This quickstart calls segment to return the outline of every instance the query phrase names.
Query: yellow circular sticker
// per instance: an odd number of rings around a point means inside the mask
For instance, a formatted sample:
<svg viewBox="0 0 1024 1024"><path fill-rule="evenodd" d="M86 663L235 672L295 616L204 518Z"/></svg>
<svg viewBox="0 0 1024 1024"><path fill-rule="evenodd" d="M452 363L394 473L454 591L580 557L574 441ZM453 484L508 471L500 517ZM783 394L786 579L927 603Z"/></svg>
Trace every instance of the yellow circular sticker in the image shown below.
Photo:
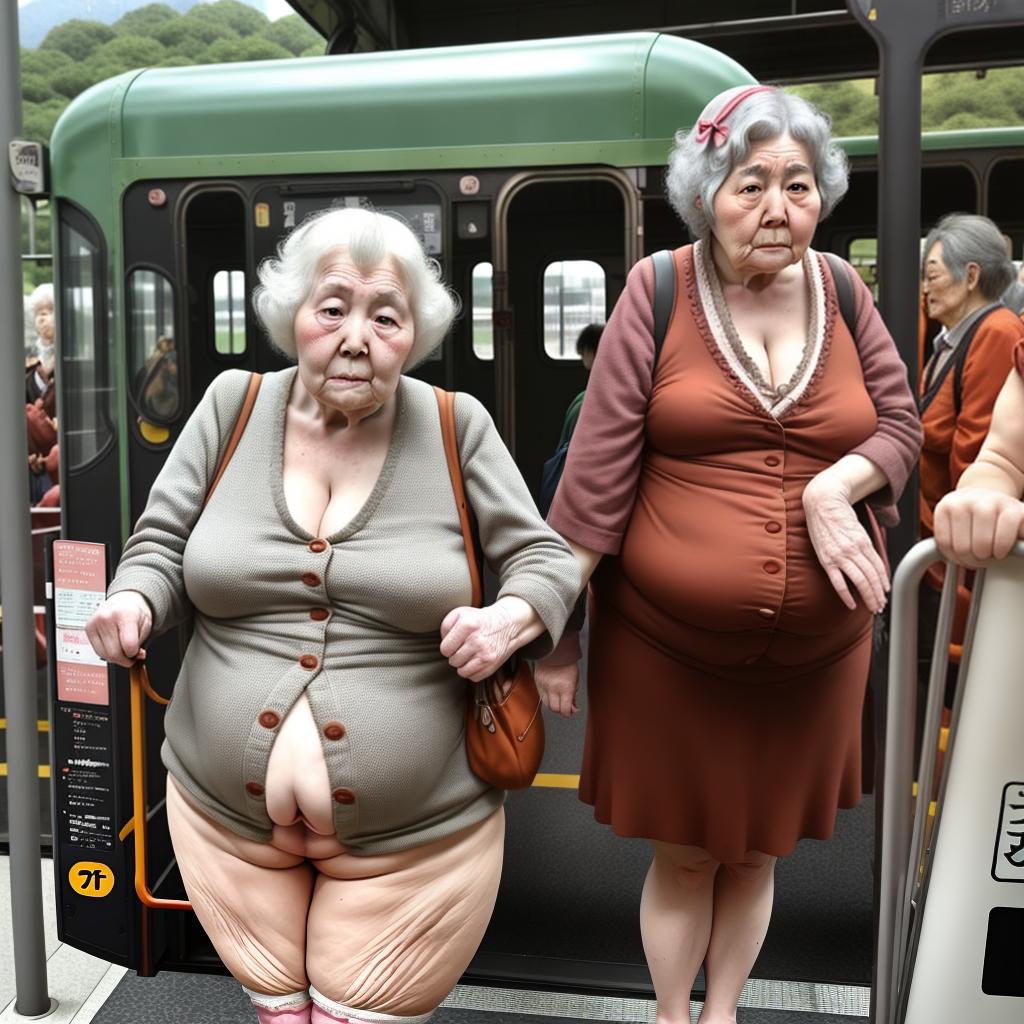
<svg viewBox="0 0 1024 1024"><path fill-rule="evenodd" d="M114 885L114 875L112 869L107 865L101 863L85 861L81 861L74 864L70 869L68 875L69 881L73 889L80 895L97 898L105 897L110 893Z"/></svg>

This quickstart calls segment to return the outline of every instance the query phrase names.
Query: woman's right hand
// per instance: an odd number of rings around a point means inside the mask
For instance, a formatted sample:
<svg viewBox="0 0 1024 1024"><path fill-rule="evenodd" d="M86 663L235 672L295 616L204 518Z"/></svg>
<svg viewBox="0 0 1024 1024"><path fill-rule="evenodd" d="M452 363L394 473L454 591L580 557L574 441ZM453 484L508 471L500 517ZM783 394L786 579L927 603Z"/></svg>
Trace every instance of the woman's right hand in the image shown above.
<svg viewBox="0 0 1024 1024"><path fill-rule="evenodd" d="M987 560L1005 558L1024 531L1024 503L1007 494L981 487L968 487L946 495L936 507L934 517L934 534L937 545L945 558L970 568L977 568Z"/></svg>
<svg viewBox="0 0 1024 1024"><path fill-rule="evenodd" d="M148 602L141 593L133 591L122 591L106 599L99 607L86 624L85 631L96 654L105 661L128 668L137 661L144 660L147 655L142 645L147 639L152 628L152 612Z"/></svg>
<svg viewBox="0 0 1024 1024"><path fill-rule="evenodd" d="M552 711L567 718L580 711L575 701L579 685L579 662L573 662L561 665L550 665L542 661L535 664L535 679L542 702Z"/></svg>

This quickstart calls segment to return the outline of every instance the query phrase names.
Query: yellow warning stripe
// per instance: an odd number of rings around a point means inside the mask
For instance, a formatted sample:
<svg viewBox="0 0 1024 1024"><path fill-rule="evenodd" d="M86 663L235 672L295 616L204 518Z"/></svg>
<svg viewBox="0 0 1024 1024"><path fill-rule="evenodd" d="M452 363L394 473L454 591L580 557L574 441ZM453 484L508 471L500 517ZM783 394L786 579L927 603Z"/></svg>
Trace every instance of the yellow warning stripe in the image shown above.
<svg viewBox="0 0 1024 1024"><path fill-rule="evenodd" d="M578 774L563 774L541 773L534 778L533 787L546 788L559 788L578 789L580 777Z"/></svg>
<svg viewBox="0 0 1024 1024"><path fill-rule="evenodd" d="M38 778L50 778L50 765L38 765ZM0 777L8 777L8 767L6 762L0 764Z"/></svg>
<svg viewBox="0 0 1024 1024"><path fill-rule="evenodd" d="M50 725L48 720L37 720L37 731L42 732L48 732ZM7 718L0 718L0 730L6 729L7 725Z"/></svg>

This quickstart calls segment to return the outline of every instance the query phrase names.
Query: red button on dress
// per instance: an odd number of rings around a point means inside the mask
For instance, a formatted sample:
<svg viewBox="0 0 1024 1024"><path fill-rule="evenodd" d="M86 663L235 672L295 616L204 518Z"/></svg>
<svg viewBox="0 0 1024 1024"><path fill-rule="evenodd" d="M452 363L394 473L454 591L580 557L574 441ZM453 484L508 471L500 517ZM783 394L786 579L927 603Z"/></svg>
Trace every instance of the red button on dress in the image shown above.
<svg viewBox="0 0 1024 1024"><path fill-rule="evenodd" d="M314 621L325 621L329 616L329 610L322 608L313 608L309 614L310 618Z"/></svg>
<svg viewBox="0 0 1024 1024"><path fill-rule="evenodd" d="M306 654L299 658L299 662L300 666L308 670L316 669L318 665L318 660L315 656Z"/></svg>
<svg viewBox="0 0 1024 1024"><path fill-rule="evenodd" d="M317 538L309 542L308 547L311 552L316 553L321 553L325 551L328 546L325 540Z"/></svg>
<svg viewBox="0 0 1024 1024"><path fill-rule="evenodd" d="M763 528L769 533L774 534L778 533L782 530L781 524L775 521L768 521Z"/></svg>
<svg viewBox="0 0 1024 1024"><path fill-rule="evenodd" d="M320 585L321 581L320 577L316 573L310 572L302 573L301 580L305 585L312 587L316 587Z"/></svg>
<svg viewBox="0 0 1024 1024"><path fill-rule="evenodd" d="M346 729L340 722L331 722L325 725L323 732L326 738L333 741L341 740L346 735Z"/></svg>
<svg viewBox="0 0 1024 1024"><path fill-rule="evenodd" d="M258 797L263 795L265 791L264 786L256 782L249 782L244 785L246 790L251 796Z"/></svg>
<svg viewBox="0 0 1024 1024"><path fill-rule="evenodd" d="M781 460L778 456L770 455L764 459L765 464L770 467L775 467L781 464Z"/></svg>
<svg viewBox="0 0 1024 1024"><path fill-rule="evenodd" d="M280 722L280 716L272 710L267 709L259 714L258 718L259 724L265 728L270 729L276 728Z"/></svg>
<svg viewBox="0 0 1024 1024"><path fill-rule="evenodd" d="M775 618L775 612L772 608L763 607L758 609L758 614L765 618Z"/></svg>
<svg viewBox="0 0 1024 1024"><path fill-rule="evenodd" d="M332 796L337 803L346 805L354 803L356 799L355 795L350 789L344 788L340 788L333 791Z"/></svg>
<svg viewBox="0 0 1024 1024"><path fill-rule="evenodd" d="M776 574L780 572L781 568L780 563L774 560L768 560L763 563L763 571L769 574Z"/></svg>

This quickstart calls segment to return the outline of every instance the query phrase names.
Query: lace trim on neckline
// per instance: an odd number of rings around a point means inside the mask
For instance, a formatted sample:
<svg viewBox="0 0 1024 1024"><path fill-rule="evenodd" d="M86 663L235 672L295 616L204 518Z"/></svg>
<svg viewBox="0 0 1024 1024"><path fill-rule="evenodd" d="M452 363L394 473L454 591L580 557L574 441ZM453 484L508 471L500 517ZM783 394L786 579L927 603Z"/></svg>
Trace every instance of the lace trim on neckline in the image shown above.
<svg viewBox="0 0 1024 1024"><path fill-rule="evenodd" d="M803 258L809 303L807 338L800 361L787 382L772 387L748 354L735 328L712 261L710 246L698 240L693 247L693 269L697 294L698 324L705 328L705 339L732 382L759 408L775 418L779 418L810 394L821 374L835 315L835 304L825 287L823 274L817 254L808 249Z"/></svg>

